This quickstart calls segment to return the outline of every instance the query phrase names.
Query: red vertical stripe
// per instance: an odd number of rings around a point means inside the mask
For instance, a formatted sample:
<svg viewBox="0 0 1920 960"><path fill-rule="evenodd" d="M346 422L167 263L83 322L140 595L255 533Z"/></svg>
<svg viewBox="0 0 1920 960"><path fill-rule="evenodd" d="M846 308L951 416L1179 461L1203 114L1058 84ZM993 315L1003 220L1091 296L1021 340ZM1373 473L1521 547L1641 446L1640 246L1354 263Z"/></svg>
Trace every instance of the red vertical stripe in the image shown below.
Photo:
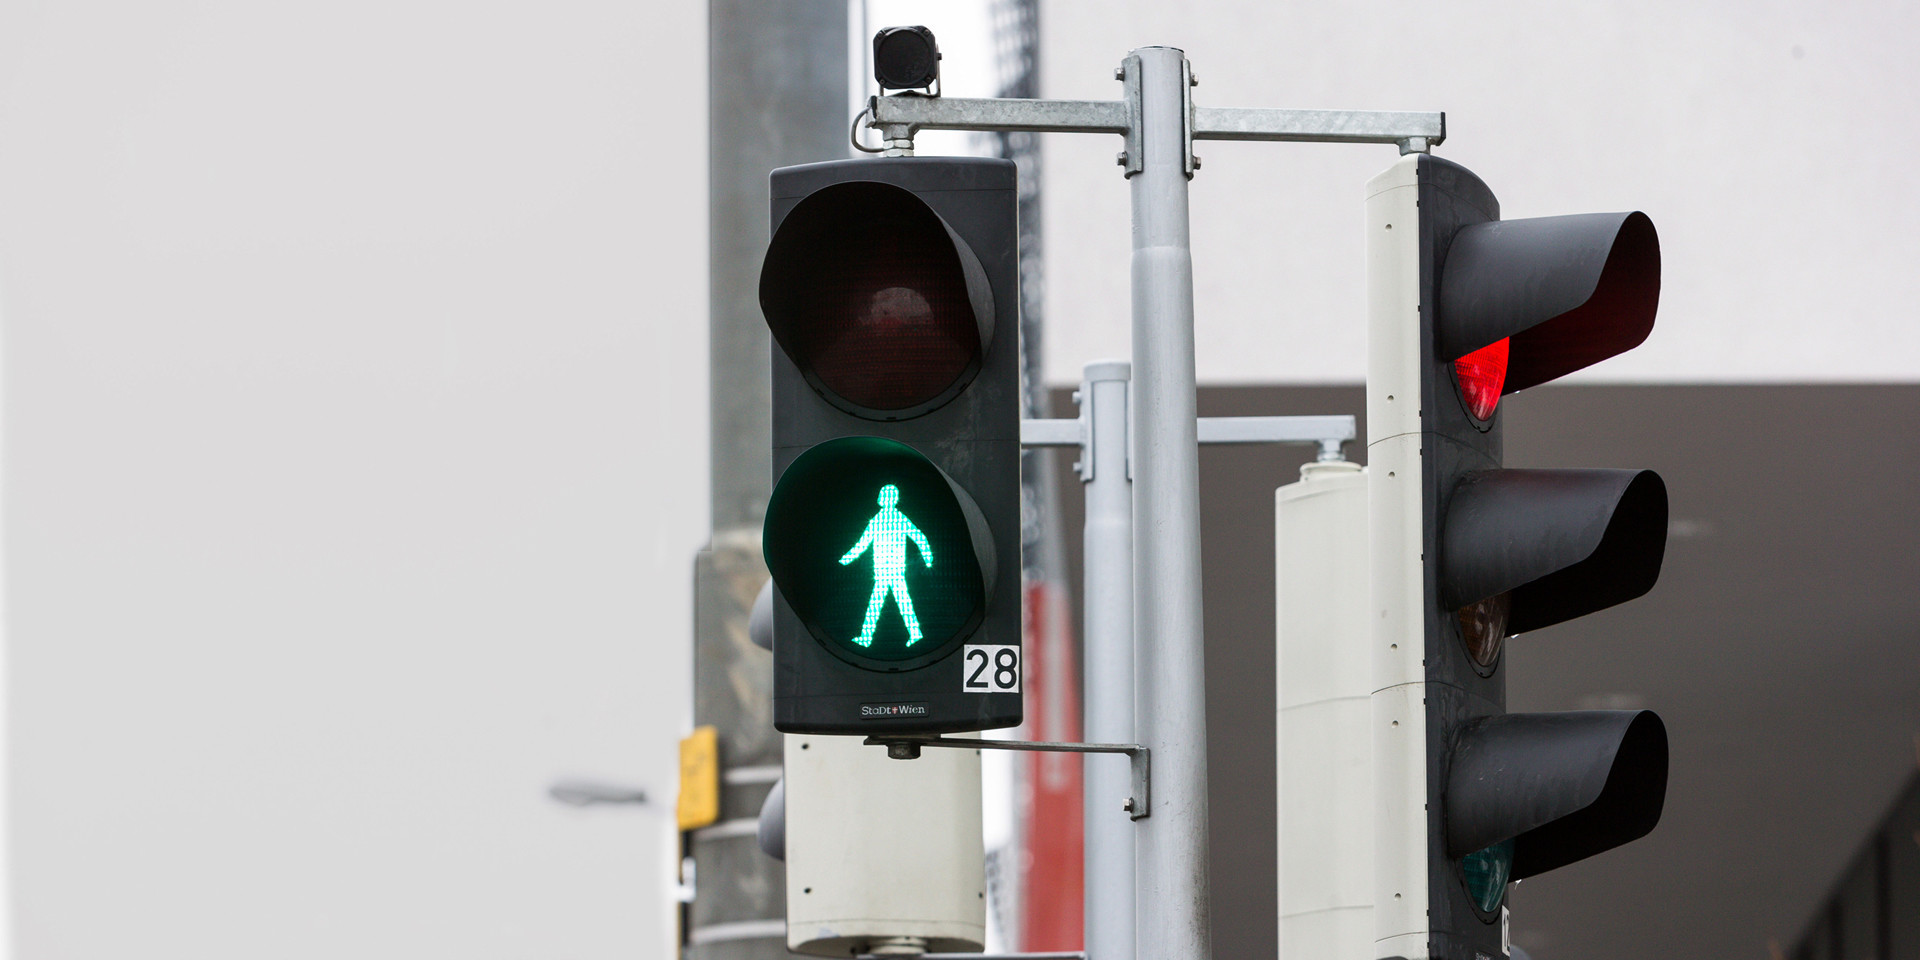
<svg viewBox="0 0 1920 960"><path fill-rule="evenodd" d="M1021 949L1027 951L1075 951L1083 949L1083 801L1081 755L1038 751L1027 755L1026 799L1024 904ZM1027 584L1023 679L1027 727L1033 740L1078 742L1082 737L1079 679L1065 594L1042 581Z"/></svg>

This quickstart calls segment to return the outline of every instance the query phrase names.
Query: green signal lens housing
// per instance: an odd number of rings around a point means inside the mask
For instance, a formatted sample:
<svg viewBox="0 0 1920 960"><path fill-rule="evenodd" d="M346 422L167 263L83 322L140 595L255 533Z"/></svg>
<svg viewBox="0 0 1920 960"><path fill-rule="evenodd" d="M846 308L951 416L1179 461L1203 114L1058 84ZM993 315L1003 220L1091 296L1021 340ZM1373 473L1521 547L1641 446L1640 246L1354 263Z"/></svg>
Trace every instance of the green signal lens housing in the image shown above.
<svg viewBox="0 0 1920 960"><path fill-rule="evenodd" d="M1485 916L1494 915L1503 901L1511 873L1514 843L1508 839L1468 855L1460 863L1463 879L1474 906Z"/></svg>
<svg viewBox="0 0 1920 960"><path fill-rule="evenodd" d="M765 558L779 592L815 639L843 660L867 669L893 671L912 669L945 656L980 627L995 575L991 537L985 519L971 497L926 457L904 443L876 437L844 437L816 445L797 458L780 477L768 506L763 538Z"/></svg>

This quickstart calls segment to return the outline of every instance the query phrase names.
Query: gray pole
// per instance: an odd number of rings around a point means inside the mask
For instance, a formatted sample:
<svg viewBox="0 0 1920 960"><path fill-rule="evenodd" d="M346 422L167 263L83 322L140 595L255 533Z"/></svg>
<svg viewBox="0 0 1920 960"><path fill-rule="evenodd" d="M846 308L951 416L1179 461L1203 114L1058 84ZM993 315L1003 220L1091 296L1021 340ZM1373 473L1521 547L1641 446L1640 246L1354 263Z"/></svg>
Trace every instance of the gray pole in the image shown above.
<svg viewBox="0 0 1920 960"><path fill-rule="evenodd" d="M1137 894L1139 954L1148 960L1210 960L1210 932L1206 730L1200 568L1192 264L1189 239L1187 117L1188 70L1181 49L1149 46L1132 52L1125 68L1139 95L1141 170L1131 178L1133 237L1132 273L1135 607L1138 666L1137 723L1141 743L1153 752L1155 781L1152 815L1138 822Z"/></svg>
<svg viewBox="0 0 1920 960"><path fill-rule="evenodd" d="M694 723L718 727L721 776L720 822L692 834L695 895L686 916L687 957L699 960L772 960L785 957L784 872L755 842L757 812L779 774L783 742L771 725L771 656L748 640L748 611L767 576L760 550L760 529L770 488L770 336L757 304L757 278L769 235L768 173L777 166L846 157L848 116L847 4L830 0L769 4L747 0L710 0L709 81L710 409L712 540L695 563Z"/></svg>
<svg viewBox="0 0 1920 960"><path fill-rule="evenodd" d="M1086 434L1080 474L1085 482L1084 568L1085 739L1097 743L1134 743L1133 544L1133 504L1127 452L1130 364L1107 360L1086 365L1080 391ZM1084 767L1084 834L1085 947L1089 956L1103 960L1133 960L1135 949L1134 911L1135 825L1121 806L1131 789L1128 768L1109 758L1089 758Z"/></svg>

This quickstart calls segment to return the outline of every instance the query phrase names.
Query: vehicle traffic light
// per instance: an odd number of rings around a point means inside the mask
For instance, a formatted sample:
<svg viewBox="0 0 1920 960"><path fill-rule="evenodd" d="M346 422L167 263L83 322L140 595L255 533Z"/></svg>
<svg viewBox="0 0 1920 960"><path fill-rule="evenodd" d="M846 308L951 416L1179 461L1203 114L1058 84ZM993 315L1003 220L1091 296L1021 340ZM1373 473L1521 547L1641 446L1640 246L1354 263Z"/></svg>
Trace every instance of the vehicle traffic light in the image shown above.
<svg viewBox="0 0 1920 960"><path fill-rule="evenodd" d="M774 583L775 727L788 733L933 733L1013 726L1021 721L1018 304L1015 166L999 159L931 157L839 161L781 168L771 176L773 230L758 293L773 339L773 468L777 481L766 512L762 546Z"/></svg>
<svg viewBox="0 0 1920 960"><path fill-rule="evenodd" d="M1369 185L1370 379L1369 525L1372 548L1376 803L1376 956L1482 959L1507 953L1506 886L1645 836L1658 822L1666 790L1667 746L1663 723L1648 710L1508 714L1502 653L1508 638L1642 596L1657 580L1666 538L1667 502L1663 481L1647 470L1530 470L1502 468L1502 397L1591 365L1642 343L1652 328L1659 292L1659 244L1651 219L1637 212L1501 221L1494 194L1471 171L1419 153L1405 158Z"/></svg>

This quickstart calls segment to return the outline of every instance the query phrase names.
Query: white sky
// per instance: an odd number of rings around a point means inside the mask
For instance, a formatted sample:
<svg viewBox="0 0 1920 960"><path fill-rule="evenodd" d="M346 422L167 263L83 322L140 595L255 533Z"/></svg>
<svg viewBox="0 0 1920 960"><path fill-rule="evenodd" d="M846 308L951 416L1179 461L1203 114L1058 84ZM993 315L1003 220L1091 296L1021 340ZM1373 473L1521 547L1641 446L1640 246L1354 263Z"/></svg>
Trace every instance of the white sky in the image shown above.
<svg viewBox="0 0 1920 960"><path fill-rule="evenodd" d="M5 297L6 554L14 916L18 954L32 958L665 957L671 948L675 742L687 726L692 557L706 537L706 197L705 130L705 4L573 0L519 6L434 0L261 3L250 0L23 0L0 8L0 288ZM657 799L651 808L568 810L543 796L561 774L643 784Z"/></svg>
<svg viewBox="0 0 1920 960"><path fill-rule="evenodd" d="M1043 5L1043 94L1056 98L1116 99L1112 70L1130 48L1154 43L1183 47L1202 81L1194 96L1202 105L1445 110L1450 138L1435 152L1476 170L1500 196L1506 218L1627 209L1647 211L1661 233L1664 263L1661 317L1646 345L1576 376L1581 380L1774 382L1920 380L1920 193L1907 169L1920 149L1915 93L1920 84L1920 7L1909 3L1740 2L1551 4L1512 0L1453 3L1371 0L1332 4L1276 4L1254 0L1051 0ZM1394 147L1202 142L1196 149L1207 162L1192 184L1198 367L1202 382L1360 382L1364 373L1362 186L1396 158ZM1051 134L1046 147L1048 377L1076 383L1083 362L1127 352L1128 195L1113 161L1117 137Z"/></svg>

